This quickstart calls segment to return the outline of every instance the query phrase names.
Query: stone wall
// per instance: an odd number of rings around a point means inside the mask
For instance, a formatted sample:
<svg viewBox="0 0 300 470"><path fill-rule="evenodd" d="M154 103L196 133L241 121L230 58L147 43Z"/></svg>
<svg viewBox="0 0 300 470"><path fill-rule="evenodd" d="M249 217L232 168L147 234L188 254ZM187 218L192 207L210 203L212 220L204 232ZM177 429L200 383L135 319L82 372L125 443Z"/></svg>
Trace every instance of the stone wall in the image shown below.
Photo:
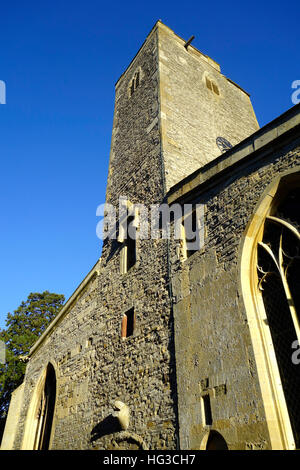
<svg viewBox="0 0 300 470"><path fill-rule="evenodd" d="M121 244L116 240L104 241L101 261L94 276L77 296L63 317L32 353L27 369L25 381L24 401L18 434L14 447L21 448L29 405L41 375L50 360L55 367L57 383L57 396L51 449L101 449L130 448L175 449L177 444L176 388L172 318L169 291L168 246L167 240L151 240L137 240L136 249L137 262L127 273L121 274ZM134 203L140 202L147 205L162 202L164 195L163 167L161 160L158 114L157 34L154 29L116 86L116 96L107 192L107 201L117 206L119 195L124 196ZM112 416L115 400L120 400L128 406L130 411L130 421L128 429L121 431ZM137 324L133 335L125 339L121 338L121 325L123 314L133 307ZM140 71L139 85L130 97L130 87L136 71Z"/></svg>
<svg viewBox="0 0 300 470"><path fill-rule="evenodd" d="M91 377L91 369L94 355L92 339L97 329L94 320L97 310L96 290L97 284L96 273L84 290L80 292L64 316L50 334L32 354L26 369L26 374L24 384L24 398L21 415L18 425L18 431L14 445L15 449L22 448L25 429L25 424L28 420L29 407L40 379L50 361L55 367L57 385L57 395L55 412L54 433L52 443L52 449L87 449L89 444L92 422L92 416L93 404L88 390Z"/></svg>
<svg viewBox="0 0 300 470"><path fill-rule="evenodd" d="M116 239L104 240L101 259L71 297L60 315L31 350L24 383L24 396L14 444L15 450L30 444L29 430L37 411L32 404L38 397L41 379L49 361L55 369L57 385L55 414L50 449L113 449L124 448L175 449L178 445L178 427L180 423L181 448L198 449L206 430L203 426L203 404L200 397L205 394L210 396L214 428L222 433L230 448L269 448L269 442L246 318L238 288L238 250L243 232L260 194L274 175L297 163L298 151L286 149L238 167L234 172L217 173L224 169L220 160L206 164L203 174L214 173L213 183L209 182L201 195L196 187L191 199L200 201L206 205L206 225L205 248L182 263L178 258L175 244L165 239L138 239L136 243L136 262L126 273L122 269L124 244ZM258 128L248 95L220 74L217 64L193 48L187 52L180 38L159 22L155 26L137 54L116 84L115 107L106 200L117 208L119 196L125 196L131 203L160 204L166 200L166 191L176 182L220 154L215 139L221 134L235 144ZM115 400L120 400L130 408L129 428L120 430L112 416ZM134 334L126 338L121 337L122 317L133 307L135 314ZM220 96L213 96L201 80L206 70L218 84ZM184 181L179 186L178 193L189 184ZM174 345L174 318L176 343Z"/></svg>
<svg viewBox="0 0 300 470"><path fill-rule="evenodd" d="M168 247L167 240L137 240L136 247L137 261L127 274L120 274L122 244L110 239L103 245L102 260L103 269L99 282L99 307L102 317L106 318L105 332L96 348L96 357L99 362L99 368L96 373L98 382L93 380L92 392L99 405L97 412L99 422L105 418L110 400L119 399L130 407L132 415L132 431L143 438L146 446L156 449L176 448L176 387L172 320L169 290ZM160 204L163 200L165 192L159 123L158 88L158 63L157 32L155 27L139 52L116 85L116 102L107 191L107 201L117 205L119 195L124 196L133 203L143 203L149 208L150 204ZM136 326L135 335L124 340L120 337L122 314L134 307L136 318ZM139 85L130 97L130 92L132 80L139 71ZM109 447L108 438L97 441L100 448Z"/></svg>
<svg viewBox="0 0 300 470"><path fill-rule="evenodd" d="M159 40L159 65L162 147L165 165L166 183L168 189L179 181L199 168L219 156L221 152L216 143L217 137L224 137L234 146L259 128L248 94L221 73L219 65L213 60L193 47L193 43L185 49L184 45L185 41L164 25L159 22L158 26ZM218 89L218 94L206 86L206 77L213 81Z"/></svg>
<svg viewBox="0 0 300 470"><path fill-rule="evenodd" d="M246 227L265 188L279 175L290 169L299 168L300 144L295 141L281 148L275 143L260 152L249 154L247 160L231 166L228 162L227 172L213 174L213 164L206 170L211 172L211 177L205 180L205 168L201 177L206 181L184 197L178 184L171 201L176 202L175 192L182 196L176 201L205 204L205 246L185 260L180 257L182 250L177 242L173 242L171 259L172 267L172 292L174 304L174 315L180 439L180 446L184 449L198 449L204 444L210 429L218 431L225 439L229 449L267 449L271 447L264 409L245 307L240 288L240 263L241 247ZM203 399L206 394L210 397L212 423L206 424ZM234 151L226 160L234 162ZM186 188L194 184L185 180Z"/></svg>

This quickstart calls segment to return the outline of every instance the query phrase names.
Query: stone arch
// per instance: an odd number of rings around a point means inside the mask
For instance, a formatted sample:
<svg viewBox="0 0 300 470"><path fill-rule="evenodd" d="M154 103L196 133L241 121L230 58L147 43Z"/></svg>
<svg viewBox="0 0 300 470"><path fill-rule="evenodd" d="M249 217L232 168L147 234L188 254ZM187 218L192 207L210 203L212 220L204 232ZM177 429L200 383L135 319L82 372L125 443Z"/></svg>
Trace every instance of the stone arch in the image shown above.
<svg viewBox="0 0 300 470"><path fill-rule="evenodd" d="M25 422L25 427L22 445L22 449L27 450L45 450L50 448L53 435L55 408L57 396L57 379L56 366L51 362L49 362L40 375L32 395Z"/></svg>
<svg viewBox="0 0 300 470"><path fill-rule="evenodd" d="M140 85L144 75L143 72L142 68L140 66L135 69L134 74L133 74L128 86L128 94L129 98L133 95L135 91Z"/></svg>
<svg viewBox="0 0 300 470"><path fill-rule="evenodd" d="M206 445L206 450L228 450L228 447L226 442L222 435L219 432L212 430L209 434Z"/></svg>
<svg viewBox="0 0 300 470"><path fill-rule="evenodd" d="M284 173L269 185L260 199L248 224L241 245L240 268L240 285L248 322L262 396L272 449L295 449L296 445L292 428L278 363L271 329L266 311L266 305L262 295L258 270L259 251L261 247L270 251L264 242L265 228L271 219L274 223L279 223L274 216L280 203L293 188L300 187L300 168ZM293 352L291 348L291 357Z"/></svg>
<svg viewBox="0 0 300 470"><path fill-rule="evenodd" d="M218 431L214 430L211 430L207 432L203 438L200 446L200 450L228 450L228 446L224 438Z"/></svg>

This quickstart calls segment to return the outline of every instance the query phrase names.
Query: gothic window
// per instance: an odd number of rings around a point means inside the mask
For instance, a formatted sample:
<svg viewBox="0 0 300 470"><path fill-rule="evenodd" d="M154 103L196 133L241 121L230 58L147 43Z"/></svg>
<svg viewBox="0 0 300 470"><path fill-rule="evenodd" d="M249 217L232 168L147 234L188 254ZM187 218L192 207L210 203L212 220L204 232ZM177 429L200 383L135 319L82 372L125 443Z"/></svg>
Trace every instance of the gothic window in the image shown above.
<svg viewBox="0 0 300 470"><path fill-rule="evenodd" d="M34 445L34 449L41 450L48 450L49 447L52 425L54 415L54 411L56 395L56 379L55 372L53 367L50 363L47 368L46 378L44 387L41 394L40 399L39 405L37 411L37 425Z"/></svg>
<svg viewBox="0 0 300 470"><path fill-rule="evenodd" d="M130 87L130 96L132 96L135 90L136 90L140 83L140 71L138 70L135 74L131 82Z"/></svg>
<svg viewBox="0 0 300 470"><path fill-rule="evenodd" d="M292 363L292 345L294 341L300 338L299 318L300 312L300 194L300 187L292 190L282 199L276 205L265 220L262 238L257 247L257 263L258 285L262 298L272 339L286 403L296 445L299 449L300 443L300 403L299 399L300 385L300 366Z"/></svg>

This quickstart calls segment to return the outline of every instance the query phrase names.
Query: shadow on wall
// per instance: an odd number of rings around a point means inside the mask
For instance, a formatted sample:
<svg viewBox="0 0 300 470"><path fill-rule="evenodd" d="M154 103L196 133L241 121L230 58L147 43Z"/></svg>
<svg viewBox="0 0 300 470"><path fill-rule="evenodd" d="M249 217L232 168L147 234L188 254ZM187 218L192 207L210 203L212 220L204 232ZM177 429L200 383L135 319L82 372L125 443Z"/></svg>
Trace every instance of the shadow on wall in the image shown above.
<svg viewBox="0 0 300 470"><path fill-rule="evenodd" d="M228 447L226 442L222 435L216 431L211 431L208 438L206 446L206 450L228 450Z"/></svg>
<svg viewBox="0 0 300 470"><path fill-rule="evenodd" d="M106 435L122 431L122 427L121 426L118 418L113 416L114 415L110 414L93 428L91 432L91 442L93 442L102 437Z"/></svg>
<svg viewBox="0 0 300 470"><path fill-rule="evenodd" d="M1 417L0 420L0 446L1 444L1 443L4 431L6 421L6 417Z"/></svg>

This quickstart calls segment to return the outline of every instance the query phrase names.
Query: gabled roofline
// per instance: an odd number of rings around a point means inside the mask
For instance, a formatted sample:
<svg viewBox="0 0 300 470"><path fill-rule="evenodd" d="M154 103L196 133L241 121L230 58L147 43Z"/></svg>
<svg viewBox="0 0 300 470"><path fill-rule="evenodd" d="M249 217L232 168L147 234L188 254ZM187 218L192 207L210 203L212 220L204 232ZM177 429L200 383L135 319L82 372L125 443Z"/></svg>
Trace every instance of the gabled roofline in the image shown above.
<svg viewBox="0 0 300 470"><path fill-rule="evenodd" d="M93 267L74 292L63 306L62 308L40 337L34 344L31 349L27 357L30 358L37 350L43 343L47 337L51 334L53 330L58 324L65 316L76 300L78 296L84 289L93 278L99 275L100 266L101 258L100 258Z"/></svg>

